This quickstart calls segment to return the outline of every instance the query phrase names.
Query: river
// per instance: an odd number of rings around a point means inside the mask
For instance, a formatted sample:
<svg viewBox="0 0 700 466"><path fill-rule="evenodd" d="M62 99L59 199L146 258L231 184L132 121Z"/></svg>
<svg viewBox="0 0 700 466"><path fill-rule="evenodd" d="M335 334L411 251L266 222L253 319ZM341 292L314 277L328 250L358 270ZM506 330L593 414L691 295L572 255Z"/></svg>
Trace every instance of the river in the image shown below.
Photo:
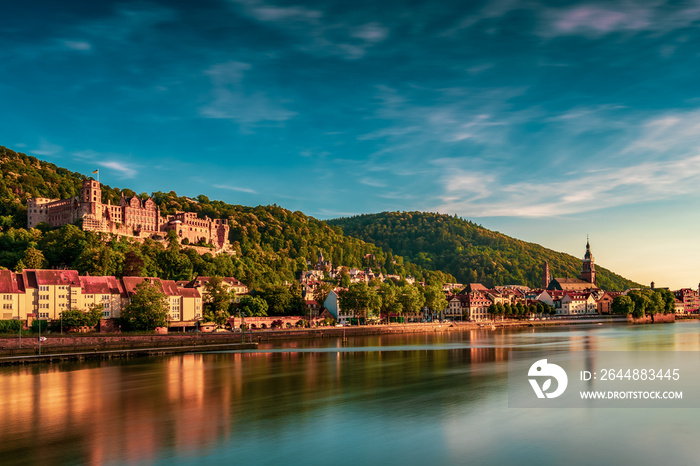
<svg viewBox="0 0 700 466"><path fill-rule="evenodd" d="M347 343L334 339L264 344L257 351L190 354L157 358L0 368L0 465L142 464L268 464L272 465L449 464L587 465L592 464L698 464L696 438L700 430L700 412L695 409L517 409L508 407L508 355L510 351L700 351L700 321L653 325L605 325L465 331L349 338Z"/></svg>

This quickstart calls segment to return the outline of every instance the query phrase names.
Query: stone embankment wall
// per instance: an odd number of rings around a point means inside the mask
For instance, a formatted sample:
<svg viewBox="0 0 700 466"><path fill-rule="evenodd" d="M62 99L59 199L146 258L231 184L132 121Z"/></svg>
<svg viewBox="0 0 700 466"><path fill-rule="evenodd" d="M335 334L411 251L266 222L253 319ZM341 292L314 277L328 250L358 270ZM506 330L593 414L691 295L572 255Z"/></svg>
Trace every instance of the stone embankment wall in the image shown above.
<svg viewBox="0 0 700 466"><path fill-rule="evenodd" d="M416 333L430 331L446 331L459 329L449 324L408 324L402 325L347 327L329 327L314 329L296 329L244 332L208 333L185 333L175 332L164 335L82 334L48 334L46 340L40 343L42 353L57 353L66 352L120 350L174 346L190 346L231 343L320 338L342 337L345 329L346 336L354 336L399 333ZM0 338L0 356L34 354L39 347L37 334L25 335L20 339L16 337ZM469 327L465 325L459 328Z"/></svg>

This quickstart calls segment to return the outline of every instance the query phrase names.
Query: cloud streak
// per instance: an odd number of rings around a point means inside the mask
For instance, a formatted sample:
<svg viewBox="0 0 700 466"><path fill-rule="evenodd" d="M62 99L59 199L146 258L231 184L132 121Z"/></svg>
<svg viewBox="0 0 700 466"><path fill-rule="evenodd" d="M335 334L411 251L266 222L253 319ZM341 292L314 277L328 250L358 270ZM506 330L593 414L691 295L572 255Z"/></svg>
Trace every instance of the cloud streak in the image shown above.
<svg viewBox="0 0 700 466"><path fill-rule="evenodd" d="M232 2L243 14L286 35L296 49L313 55L328 56L336 56L348 60L357 60L363 58L371 48L385 40L390 34L390 30L385 26L375 21L368 22L354 12L348 12L340 17L331 15L320 9L301 6L281 6L260 0L236 0Z"/></svg>
<svg viewBox="0 0 700 466"><path fill-rule="evenodd" d="M218 184L212 186L215 188L227 190L252 194L257 194L257 191L253 189L249 188L235 186Z"/></svg>

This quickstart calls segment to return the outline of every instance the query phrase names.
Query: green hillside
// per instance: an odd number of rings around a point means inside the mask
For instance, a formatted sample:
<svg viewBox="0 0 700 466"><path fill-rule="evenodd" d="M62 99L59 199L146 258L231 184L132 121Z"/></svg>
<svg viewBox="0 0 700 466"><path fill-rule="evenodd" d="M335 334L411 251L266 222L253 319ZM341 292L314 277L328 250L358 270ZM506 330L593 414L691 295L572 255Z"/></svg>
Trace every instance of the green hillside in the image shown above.
<svg viewBox="0 0 700 466"><path fill-rule="evenodd" d="M248 207L209 200L204 194L193 198L179 196L174 192L155 192L151 195L163 214L173 213L177 210L194 211L200 216L229 219L230 240L237 254L214 257L210 254L199 255L192 250L173 245L166 248L162 244L149 240L141 244L122 238L106 238L96 233L83 231L72 225L51 231L48 227L26 231L26 200L32 197L67 198L78 195L85 176L0 146L0 267L16 270L22 267L68 267L93 275L138 275L185 280L197 275L207 276L214 275L235 276L252 288L256 288L294 281L299 272L306 269L308 260L314 265L319 251L336 266L359 267L372 267L376 270L433 281L451 280L452 277L421 268L370 243L343 235L340 229L298 212L294 212L275 206ZM136 195L132 190L115 188L102 184L102 200L117 203L122 192L127 196ZM138 196L145 199L148 195L143 193Z"/></svg>
<svg viewBox="0 0 700 466"><path fill-rule="evenodd" d="M512 284L521 284L533 287L541 287L543 262L548 260L552 277L579 277L585 245L582 238L581 258L553 251L536 244L524 242L484 228L464 219L440 214L416 212L385 212L330 220L329 224L340 227L345 234L373 243L428 269L439 270L452 274L462 283L480 282L488 286ZM622 290L639 285L596 264L598 287L609 290Z"/></svg>

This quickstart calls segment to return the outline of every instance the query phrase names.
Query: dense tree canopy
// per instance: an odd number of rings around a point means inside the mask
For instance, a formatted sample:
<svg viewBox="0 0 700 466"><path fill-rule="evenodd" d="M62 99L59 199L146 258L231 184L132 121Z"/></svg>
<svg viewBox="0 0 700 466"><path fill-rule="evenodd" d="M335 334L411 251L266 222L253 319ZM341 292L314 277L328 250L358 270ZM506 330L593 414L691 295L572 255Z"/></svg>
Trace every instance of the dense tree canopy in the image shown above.
<svg viewBox="0 0 700 466"><path fill-rule="evenodd" d="M488 287L497 285L518 284L540 288L544 260L548 260L553 277L578 277L581 271L581 259L553 251L533 243L527 243L484 228L469 221L453 216L432 213L414 212L385 212L331 220L328 224L342 228L345 234L373 243L387 251L384 257L388 261L385 265L389 271L395 253L427 270L439 270L454 275L460 283L482 283ZM597 265L597 283L601 288L611 290L624 290L638 285Z"/></svg>

